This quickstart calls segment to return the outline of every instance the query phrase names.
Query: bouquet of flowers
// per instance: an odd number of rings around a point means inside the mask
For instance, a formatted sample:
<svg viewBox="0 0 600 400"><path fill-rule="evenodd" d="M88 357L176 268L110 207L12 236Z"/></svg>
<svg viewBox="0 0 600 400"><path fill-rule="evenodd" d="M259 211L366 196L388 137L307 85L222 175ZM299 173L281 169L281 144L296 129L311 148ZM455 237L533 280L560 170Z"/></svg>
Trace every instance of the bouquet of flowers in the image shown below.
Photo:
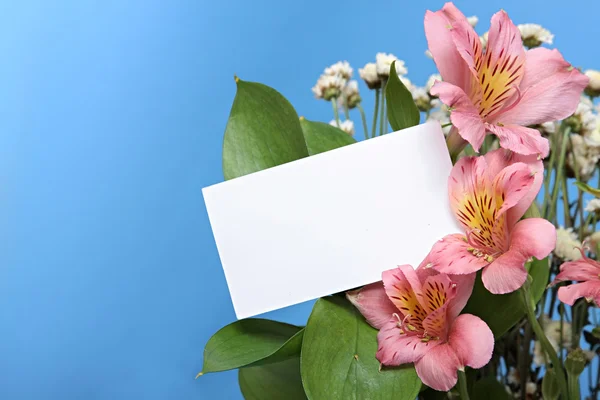
<svg viewBox="0 0 600 400"><path fill-rule="evenodd" d="M376 97L372 120L369 125L351 66L343 61L326 68L313 89L315 96L331 103L334 118L329 124L302 119L282 95L265 85L236 79L237 91L224 137L223 168L226 180L355 143L351 113L359 112L365 140L419 124L422 119L441 122L454 166L448 179L448 201L462 230L431 243L431 250L419 266L400 265L383 272L380 282L318 299L305 326L296 326L265 319L251 318L237 321L219 330L206 344L202 374L239 368L239 384L245 399L398 399L479 398L563 399L596 398L600 389L599 361L600 331L596 307L600 302L600 233L595 232L600 206L600 190L588 182L596 175L600 152L600 125L594 98L600 95L600 72L589 70L584 74L567 62L558 50L548 48L553 36L538 24L515 25L504 10L492 15L490 31L480 36L474 29L478 18L467 18L450 2L440 10L426 13L424 25L429 51L439 71L421 88L408 81L406 64L390 54L378 53L375 61L358 70L362 79Z"/></svg>

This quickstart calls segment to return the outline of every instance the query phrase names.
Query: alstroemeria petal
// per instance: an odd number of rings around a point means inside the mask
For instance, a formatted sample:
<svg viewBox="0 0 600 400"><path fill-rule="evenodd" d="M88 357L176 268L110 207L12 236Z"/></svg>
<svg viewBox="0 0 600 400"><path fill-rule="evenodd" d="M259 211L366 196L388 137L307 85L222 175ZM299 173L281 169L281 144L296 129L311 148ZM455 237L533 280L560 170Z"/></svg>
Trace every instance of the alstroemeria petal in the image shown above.
<svg viewBox="0 0 600 400"><path fill-rule="evenodd" d="M451 3L447 3L442 10L435 12L427 11L424 24L429 49L432 55L442 79L463 89L468 91L472 77L471 73L466 66L457 49L452 38L452 34L450 29L452 22L461 18L466 19L458 9Z"/></svg>
<svg viewBox="0 0 600 400"><path fill-rule="evenodd" d="M416 273L410 265L402 265L395 269L384 271L382 275L384 287L387 295L391 301L401 314L402 318L406 318L406 323L410 324L420 331L422 330L422 322L426 315L425 311L420 304L417 296L420 290L415 291L410 282L418 280Z"/></svg>
<svg viewBox="0 0 600 400"><path fill-rule="evenodd" d="M428 278L424 284L422 296L420 296L420 302L428 314L423 323L423 327L427 335L431 337L437 337L446 340L448 329L448 320L447 307L453 300L456 293L456 284L452 282L449 276L445 274L440 274Z"/></svg>
<svg viewBox="0 0 600 400"><path fill-rule="evenodd" d="M585 257L578 260L563 263L560 267L560 271L553 281L553 284L563 281L577 281L600 280L600 263Z"/></svg>
<svg viewBox="0 0 600 400"><path fill-rule="evenodd" d="M487 129L498 136L501 147L511 150L517 153L525 155L538 154L544 159L549 153L549 143L547 139L542 137L538 130L518 125L511 124L501 126L493 124L486 124Z"/></svg>
<svg viewBox="0 0 600 400"><path fill-rule="evenodd" d="M548 256L555 247L556 243L556 228L548 221L542 218L528 218L520 221L515 225L511 233L510 249L519 251L527 258L534 257L540 260Z"/></svg>
<svg viewBox="0 0 600 400"><path fill-rule="evenodd" d="M485 286L491 293L502 294L511 292L521 287L527 277L527 273L524 267L525 262L532 256L542 260L554 249L556 241L556 234L555 227L547 220L540 218L529 218L520 221L516 224L511 232L509 250L484 269L482 273L482 280Z"/></svg>
<svg viewBox="0 0 600 400"><path fill-rule="evenodd" d="M455 386L458 378L457 373L460 366L460 362L454 350L449 344L445 343L436 347L424 354L422 358L415 363L416 372L423 383L432 388L439 391L448 391Z"/></svg>
<svg viewBox="0 0 600 400"><path fill-rule="evenodd" d="M557 71L544 79L537 81L533 78L528 78L528 81L536 83L528 87L523 87L518 104L513 108L499 115L496 120L505 124L522 125L533 125L563 119L573 114L580 100L580 96L589 81L587 77L572 66L561 67ZM555 59L555 52L547 67L557 66ZM544 67L528 67L532 71L530 75L543 68ZM538 63L546 62L544 57L536 57Z"/></svg>
<svg viewBox="0 0 600 400"><path fill-rule="evenodd" d="M485 56L481 64L479 79L482 89L480 110L483 118L492 118L502 109L517 90L524 74L525 53L522 43L520 31L512 22L505 11L500 11L492 17L488 43Z"/></svg>
<svg viewBox="0 0 600 400"><path fill-rule="evenodd" d="M449 336L449 344L454 349L459 360L462 366L469 366L476 369L484 366L490 361L494 346L494 337L492 332L486 323L476 316L469 314L464 314L459 316L453 323L450 329Z"/></svg>
<svg viewBox="0 0 600 400"><path fill-rule="evenodd" d="M485 287L493 294L502 294L512 292L520 288L524 283L527 277L527 272L524 267L527 258L521 253L515 250L510 250L503 254L495 260L482 271L482 280Z"/></svg>
<svg viewBox="0 0 600 400"><path fill-rule="evenodd" d="M486 170L489 176L496 176L505 168L514 163L523 163L527 165L534 176L534 181L526 195L523 196L520 201L507 211L506 215L507 221L507 226L512 227L522 217L536 197L540 189L543 182L543 162L535 155L521 155L505 149L501 148L484 154L487 164Z"/></svg>
<svg viewBox="0 0 600 400"><path fill-rule="evenodd" d="M450 275L450 279L456 284L456 293L452 302L448 304L448 320L453 321L460 313L465 306L472 293L476 274L472 273L473 274L459 275Z"/></svg>
<svg viewBox="0 0 600 400"><path fill-rule="evenodd" d="M486 134L485 126L479 114L479 112L467 95L461 88L448 82L436 82L430 91L432 95L438 96L443 103L452 108L450 118L453 124L458 130L461 137L470 143L475 151L479 151Z"/></svg>
<svg viewBox="0 0 600 400"><path fill-rule="evenodd" d="M447 235L447 236L435 243L428 256L433 267L440 272L451 274L471 274L479 270L489 264L483 257L477 257L468 249L473 249L466 241L466 237L460 234Z"/></svg>
<svg viewBox="0 0 600 400"><path fill-rule="evenodd" d="M520 86L522 92L526 91L531 87L544 80L558 73L568 70L571 66L563 57L557 49L550 49L541 47L528 50L525 54L525 70L523 79Z"/></svg>
<svg viewBox="0 0 600 400"><path fill-rule="evenodd" d="M398 313L398 310L390 300L386 293L382 282L378 282L364 286L364 287L347 293L346 296L351 303L355 306L366 319L369 324L375 328L379 329L388 322L394 313Z"/></svg>
<svg viewBox="0 0 600 400"><path fill-rule="evenodd" d="M578 283L560 287L558 290L558 297L560 301L571 306L580 298L584 298L589 301L593 300L598 305L600 305L600 281L588 281L586 282Z"/></svg>
<svg viewBox="0 0 600 400"><path fill-rule="evenodd" d="M378 349L376 357L382 364L389 366L397 366L403 364L416 362L425 354L440 344L440 341L431 340L426 342L421 341L421 338L415 335L409 336L401 332L396 319L389 321L382 327L377 336L378 342Z"/></svg>
<svg viewBox="0 0 600 400"><path fill-rule="evenodd" d="M493 184L497 210L496 219L504 213L504 212L513 207L529 192L534 182L534 176L528 166L523 163L514 163L498 173L494 179Z"/></svg>

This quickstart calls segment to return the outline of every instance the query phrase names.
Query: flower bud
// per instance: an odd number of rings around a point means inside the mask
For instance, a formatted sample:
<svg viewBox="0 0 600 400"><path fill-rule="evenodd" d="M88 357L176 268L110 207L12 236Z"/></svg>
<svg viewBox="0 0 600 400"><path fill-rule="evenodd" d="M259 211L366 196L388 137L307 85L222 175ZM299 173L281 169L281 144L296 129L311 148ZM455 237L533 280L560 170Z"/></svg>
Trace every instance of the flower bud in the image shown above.
<svg viewBox="0 0 600 400"><path fill-rule="evenodd" d="M560 390L556 376L555 372L552 368L548 368L543 378L542 383L542 391L543 399L550 400L557 400L560 396Z"/></svg>
<svg viewBox="0 0 600 400"><path fill-rule="evenodd" d="M586 356L584 352L581 348L577 348L569 353L565 361L565 368L568 374L572 376L577 377L582 373L585 367L586 363Z"/></svg>

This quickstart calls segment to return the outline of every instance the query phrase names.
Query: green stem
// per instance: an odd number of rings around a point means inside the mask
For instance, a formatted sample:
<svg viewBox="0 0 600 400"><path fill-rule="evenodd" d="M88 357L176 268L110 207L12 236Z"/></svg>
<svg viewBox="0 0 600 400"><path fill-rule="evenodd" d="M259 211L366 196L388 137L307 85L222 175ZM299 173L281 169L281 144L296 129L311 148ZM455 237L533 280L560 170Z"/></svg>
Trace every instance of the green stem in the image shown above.
<svg viewBox="0 0 600 400"><path fill-rule="evenodd" d="M375 103L373 119L372 124L371 138L375 137L376 135L376 131L378 116L380 97L380 89L376 89L375 92Z"/></svg>
<svg viewBox="0 0 600 400"><path fill-rule="evenodd" d="M331 101L333 109L334 117L335 120L338 128L340 128L341 127L339 117L338 111L337 98L332 98Z"/></svg>
<svg viewBox="0 0 600 400"><path fill-rule="evenodd" d="M381 107L380 122L380 126L379 135L382 136L385 132L385 106L386 108L385 102L386 98L385 97L385 81L382 82L381 101Z"/></svg>
<svg viewBox="0 0 600 400"><path fill-rule="evenodd" d="M579 380L579 376L573 376L569 373L568 379L569 395L569 399L577 400L580 399L580 391Z"/></svg>
<svg viewBox="0 0 600 400"><path fill-rule="evenodd" d="M347 103L347 101L345 98L344 103L344 112L346 120L348 120L350 119L349 110Z"/></svg>
<svg viewBox="0 0 600 400"><path fill-rule="evenodd" d="M547 216L547 209L549 197L550 182L555 163L556 155L558 151L558 143L559 139L558 134L554 134L554 140L552 140L552 149L551 154L546 173L546 175L544 178L544 198L542 208L542 216Z"/></svg>
<svg viewBox="0 0 600 400"><path fill-rule="evenodd" d="M567 142L569 139L570 129L571 128L567 127L564 132L562 140L562 146L560 150L560 154L559 161L556 167L556 173L554 185L551 200L548 219L551 223L554 220L556 212L556 206L558 194L560 183L563 178L564 170L564 165L566 156L566 152Z"/></svg>
<svg viewBox="0 0 600 400"><path fill-rule="evenodd" d="M564 219L564 223L566 228L574 226L573 225L573 223L571 219L570 212L567 183L565 178L563 177L561 184L562 184L562 193L563 203Z"/></svg>
<svg viewBox="0 0 600 400"><path fill-rule="evenodd" d="M525 307L526 313L530 324L535 334L543 349L549 357L553 365L559 387L564 400L568 400L568 388L564 370L562 364L559 359L556 352L546 336L535 315L535 307L529 289L530 284L527 280L521 289L520 289L522 302Z"/></svg>
<svg viewBox="0 0 600 400"><path fill-rule="evenodd" d="M460 399L463 400L469 400L469 397L467 387L467 382L466 375L464 370L458 370L458 379L459 385Z"/></svg>
<svg viewBox="0 0 600 400"><path fill-rule="evenodd" d="M363 125L365 139L366 141L369 137L369 135L366 117L365 113L360 103L358 103L357 106L361 115L361 117Z"/></svg>

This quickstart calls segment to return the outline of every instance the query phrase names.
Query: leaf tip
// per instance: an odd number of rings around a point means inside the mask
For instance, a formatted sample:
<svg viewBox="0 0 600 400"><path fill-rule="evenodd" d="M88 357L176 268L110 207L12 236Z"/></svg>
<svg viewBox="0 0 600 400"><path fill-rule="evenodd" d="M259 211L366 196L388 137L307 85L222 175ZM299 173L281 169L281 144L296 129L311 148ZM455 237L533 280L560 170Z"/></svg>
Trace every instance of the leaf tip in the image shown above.
<svg viewBox="0 0 600 400"><path fill-rule="evenodd" d="M201 370L196 376L195 379L198 379L200 377L204 374Z"/></svg>
<svg viewBox="0 0 600 400"><path fill-rule="evenodd" d="M234 79L237 84L240 80L240 78L236 75L234 73Z"/></svg>

